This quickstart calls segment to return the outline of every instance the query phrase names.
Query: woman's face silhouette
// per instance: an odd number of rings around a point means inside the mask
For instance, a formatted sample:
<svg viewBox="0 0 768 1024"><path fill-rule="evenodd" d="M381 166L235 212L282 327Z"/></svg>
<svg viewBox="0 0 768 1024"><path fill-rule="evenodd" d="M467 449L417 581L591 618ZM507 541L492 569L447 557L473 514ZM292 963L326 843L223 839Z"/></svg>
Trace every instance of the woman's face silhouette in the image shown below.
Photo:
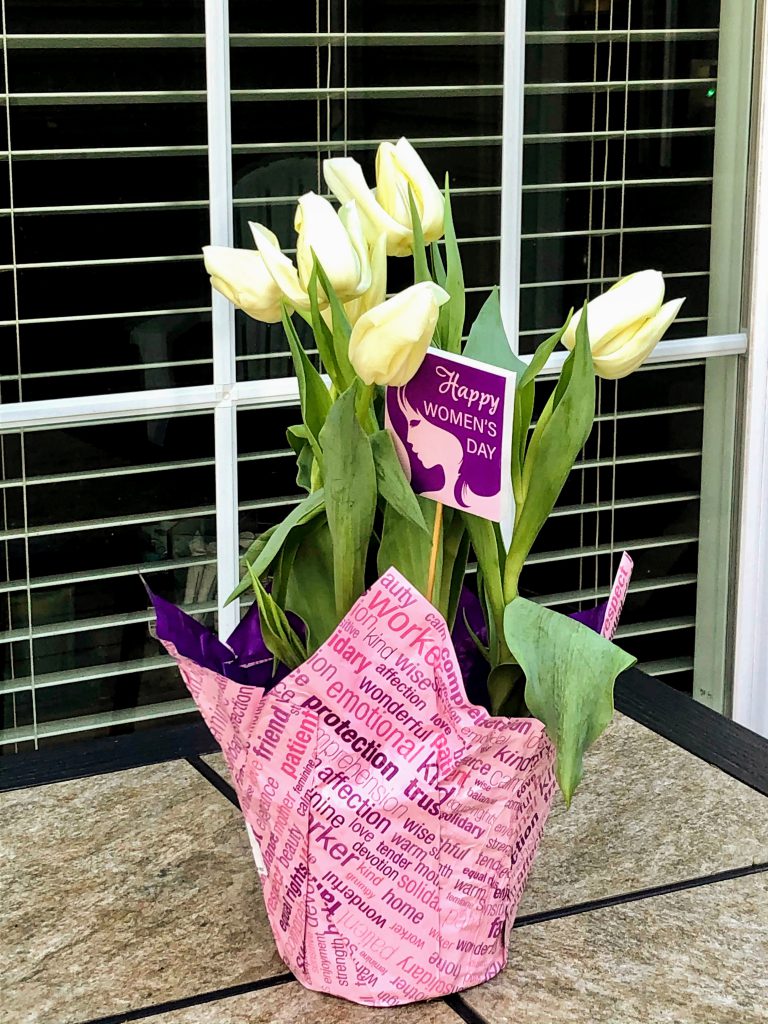
<svg viewBox="0 0 768 1024"><path fill-rule="evenodd" d="M426 470L438 466L445 467L449 474L451 470L457 471L463 455L463 450L460 442L453 434L426 420L411 407L406 410L408 428L406 440Z"/></svg>

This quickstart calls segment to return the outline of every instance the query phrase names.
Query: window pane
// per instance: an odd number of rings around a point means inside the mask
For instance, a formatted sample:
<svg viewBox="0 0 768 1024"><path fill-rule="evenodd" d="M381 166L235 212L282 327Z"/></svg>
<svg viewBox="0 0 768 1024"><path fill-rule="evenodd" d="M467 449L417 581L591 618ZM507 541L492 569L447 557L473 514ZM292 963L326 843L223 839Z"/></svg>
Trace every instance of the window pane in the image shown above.
<svg viewBox="0 0 768 1024"><path fill-rule="evenodd" d="M207 383L211 378L210 293L199 250L207 239L207 144L203 0L148 4L136 0L108 6L95 0L64 4L50 1L5 3L10 126L2 125L4 169L0 174L0 331L10 325L15 339L0 368L4 401L34 400ZM6 250L14 239L17 272L1 269L12 261ZM164 39L146 40L141 33L163 34Z"/></svg>
<svg viewBox="0 0 768 1024"><path fill-rule="evenodd" d="M0 584L3 719L0 723L0 747L13 750L17 743L38 737L39 741L84 729L122 730L135 720L188 711L183 685L148 630L152 616L141 576L155 592L190 609L203 622L215 626L216 588L213 429L211 413L6 434L1 439L4 468L3 575Z"/></svg>

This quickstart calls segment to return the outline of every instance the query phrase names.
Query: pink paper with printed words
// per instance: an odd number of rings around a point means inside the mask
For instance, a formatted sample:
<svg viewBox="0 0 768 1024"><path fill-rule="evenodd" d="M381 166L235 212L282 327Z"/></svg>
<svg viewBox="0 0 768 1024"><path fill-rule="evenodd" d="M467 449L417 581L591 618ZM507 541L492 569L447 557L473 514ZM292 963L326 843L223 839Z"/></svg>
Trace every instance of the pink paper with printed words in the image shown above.
<svg viewBox="0 0 768 1024"><path fill-rule="evenodd" d="M234 682L183 657L166 643L230 768L261 877L266 908L280 955L306 987L370 1005L392 1005L435 997L476 985L494 976L507 963L506 942L554 795L554 750L538 720L495 718L467 701L448 626L431 604L392 568L359 599L322 648L268 692Z"/></svg>

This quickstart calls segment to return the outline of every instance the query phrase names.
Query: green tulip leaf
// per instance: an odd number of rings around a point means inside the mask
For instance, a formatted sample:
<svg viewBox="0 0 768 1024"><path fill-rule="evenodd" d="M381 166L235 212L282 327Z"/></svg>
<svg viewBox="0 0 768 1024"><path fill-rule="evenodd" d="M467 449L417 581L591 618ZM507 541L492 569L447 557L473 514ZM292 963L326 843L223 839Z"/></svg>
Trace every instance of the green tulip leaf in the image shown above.
<svg viewBox="0 0 768 1024"><path fill-rule="evenodd" d="M319 435L332 404L331 395L322 378L309 359L299 339L292 321L283 303L282 319L292 356L298 384L303 419L307 432L307 436L318 464L322 467L323 463L322 451L318 440Z"/></svg>
<svg viewBox="0 0 768 1024"><path fill-rule="evenodd" d="M436 605L448 624L449 629L453 628L462 588L464 583L469 550L469 535L460 512L446 507L443 514L442 543L442 576L440 588L436 595Z"/></svg>
<svg viewBox="0 0 768 1024"><path fill-rule="evenodd" d="M288 426L286 433L287 440L297 457L297 471L296 484L308 492L312 492L312 470L314 462L314 454L308 438L308 431L304 424Z"/></svg>
<svg viewBox="0 0 768 1024"><path fill-rule="evenodd" d="M426 594L431 548L431 539L437 505L434 501L418 496L417 500L428 528L426 532L398 513L391 503L385 507L382 532L377 559L377 565L380 575L393 565L422 594ZM442 545L439 546L435 578L435 592L438 593L442 576Z"/></svg>
<svg viewBox="0 0 768 1024"><path fill-rule="evenodd" d="M293 529L303 526L319 515L324 506L324 493L322 488L315 491L294 507L284 520L257 538L245 554L242 560L246 565L246 574L232 593L227 599L227 605L247 590L250 585L249 572L253 571L259 579L267 571L279 554L286 540Z"/></svg>
<svg viewBox="0 0 768 1024"><path fill-rule="evenodd" d="M403 471L390 434L387 430L381 430L369 436L375 465L378 491L382 499L393 506L399 514L430 536L426 523L415 494Z"/></svg>
<svg viewBox="0 0 768 1024"><path fill-rule="evenodd" d="M490 295L483 305L471 328L463 353L466 357L471 358L495 367L512 371L517 374L518 384L526 369L526 364L514 354L510 346L502 321L498 288L494 287Z"/></svg>
<svg viewBox="0 0 768 1024"><path fill-rule="evenodd" d="M592 428L595 406L595 378L585 318L580 321L574 350L564 364L558 385L542 413L529 443L522 474L523 502L517 506L515 527L511 546L506 559L504 578L504 596L507 603L516 596L520 571L541 528L549 516L579 453L583 447Z"/></svg>
<svg viewBox="0 0 768 1024"><path fill-rule="evenodd" d="M446 175L444 224L446 259L446 274L444 287L451 299L441 307L442 329L445 348L455 354L460 354L465 315L465 294L463 273L452 213L448 174Z"/></svg>
<svg viewBox="0 0 768 1024"><path fill-rule="evenodd" d="M524 685L525 681L523 671L519 664L515 661L505 661L493 667L489 673L488 682L488 687L491 704L491 711L493 715L505 717L526 717L528 713L524 697Z"/></svg>
<svg viewBox="0 0 768 1024"><path fill-rule="evenodd" d="M428 264L422 226L411 188L409 183L408 193L413 239L414 284L432 280Z"/></svg>
<svg viewBox="0 0 768 1024"><path fill-rule="evenodd" d="M258 576L254 573L249 565L250 574L258 608L262 636L267 647L277 661L281 662L290 669L296 668L306 660L307 655L303 642L288 621L286 615L273 598L264 588Z"/></svg>
<svg viewBox="0 0 768 1024"><path fill-rule="evenodd" d="M441 287L445 288L446 276L446 272L441 253L440 248L437 242L432 242L430 246L430 251L432 266L432 279Z"/></svg>
<svg viewBox="0 0 768 1024"><path fill-rule="evenodd" d="M311 311L311 323L320 359L323 366L337 390L344 390L345 385L337 359L333 333L326 323L321 314L318 292L318 275L317 266L315 261L310 278L308 289Z"/></svg>
<svg viewBox="0 0 768 1024"><path fill-rule="evenodd" d="M377 500L376 470L369 440L359 423L356 414L357 381L333 403L320 436L320 440L325 454L324 475L325 507L333 545L336 618L341 619L365 589L365 570L367 553L373 526Z"/></svg>
<svg viewBox="0 0 768 1024"><path fill-rule="evenodd" d="M467 528L472 548L478 563L480 596L485 598L489 636L490 655L492 664L497 664L503 660L505 652L502 648L503 642L503 618L505 606L501 570L502 561L494 524L490 521L463 511L462 517Z"/></svg>
<svg viewBox="0 0 768 1024"><path fill-rule="evenodd" d="M331 311L333 330L333 342L336 362L339 374L339 381L336 385L337 391L342 392L357 378L349 360L348 352L351 327L346 312L321 264L313 251L314 269L323 291L328 299Z"/></svg>
<svg viewBox="0 0 768 1024"><path fill-rule="evenodd" d="M285 608L301 618L307 628L307 655L311 655L326 641L338 624L335 608L333 548L328 522L323 518L314 522L302 536L293 565L287 588Z"/></svg>
<svg viewBox="0 0 768 1024"><path fill-rule="evenodd" d="M568 805L582 776L584 753L610 723L613 712L613 687L618 674L633 665L636 659L587 627L568 617L517 596L506 608L504 622L507 644L526 675L525 701L530 713L543 722L557 752L555 770L558 782Z"/></svg>

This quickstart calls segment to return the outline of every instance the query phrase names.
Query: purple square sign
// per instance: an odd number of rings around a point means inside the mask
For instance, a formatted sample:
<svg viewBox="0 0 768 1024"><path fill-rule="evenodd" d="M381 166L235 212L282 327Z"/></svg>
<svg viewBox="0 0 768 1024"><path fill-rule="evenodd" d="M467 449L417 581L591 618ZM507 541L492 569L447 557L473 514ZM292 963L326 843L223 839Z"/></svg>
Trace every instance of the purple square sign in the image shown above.
<svg viewBox="0 0 768 1024"><path fill-rule="evenodd" d="M510 473L515 373L431 348L415 376L404 386L386 388L386 421L405 472L415 492L447 505L502 524L502 537L509 543L514 515Z"/></svg>

